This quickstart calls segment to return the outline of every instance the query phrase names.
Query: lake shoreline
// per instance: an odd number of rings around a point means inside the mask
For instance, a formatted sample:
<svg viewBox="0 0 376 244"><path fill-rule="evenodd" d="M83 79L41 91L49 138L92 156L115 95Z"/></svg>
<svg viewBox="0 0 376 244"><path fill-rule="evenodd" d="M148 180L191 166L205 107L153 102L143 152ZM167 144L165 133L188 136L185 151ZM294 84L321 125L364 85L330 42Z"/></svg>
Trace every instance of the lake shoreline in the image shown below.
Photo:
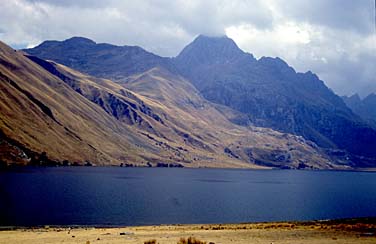
<svg viewBox="0 0 376 244"><path fill-rule="evenodd" d="M21 170L33 169L56 168L70 168L74 169L87 168L146 168L153 169L157 168L172 169L178 168L183 169L210 169L217 170L215 169L222 170L243 170L260 171L271 170L294 171L322 171L337 172L335 171L342 172L376 172L376 167L372 168L368 167L361 168L361 167L336 168L330 169L322 168L324 169L314 169L304 168L300 169L271 167L264 167L260 166L260 168L252 168L230 167L182 167L154 166L150 167L146 166L136 166L138 165L130 166L108 165L50 165L46 166L26 165L9 165L5 167L0 167L0 172L5 172Z"/></svg>
<svg viewBox="0 0 376 244"><path fill-rule="evenodd" d="M4 230L0 231L0 244L11 243L97 243L144 243L145 241L154 239L161 244L165 243L168 244L176 243L181 238L187 238L191 236L208 243L245 243L303 243L311 244L322 243L374 243L376 239L376 217L369 218L344 219L332 220L310 221L295 222L297 221L277 222L249 223L227 224L203 224L181 225L163 225L141 226L117 227L62 226L28 227L17 227L11 230Z"/></svg>
<svg viewBox="0 0 376 244"><path fill-rule="evenodd" d="M158 226L162 227L165 226L215 226L217 225L222 226L245 225L262 225L285 224L287 223L299 225L325 224L329 225L340 224L351 224L355 223L372 224L376 224L376 216L374 217L368 217L348 218L313 220L303 220L269 221L244 222L236 223L199 223L177 224L156 224L134 225L124 225L98 224L78 225L74 224L70 225L47 225L25 226L0 226L0 231L17 230L40 229L60 229L58 228L67 229L90 229L88 228L103 229L130 228Z"/></svg>

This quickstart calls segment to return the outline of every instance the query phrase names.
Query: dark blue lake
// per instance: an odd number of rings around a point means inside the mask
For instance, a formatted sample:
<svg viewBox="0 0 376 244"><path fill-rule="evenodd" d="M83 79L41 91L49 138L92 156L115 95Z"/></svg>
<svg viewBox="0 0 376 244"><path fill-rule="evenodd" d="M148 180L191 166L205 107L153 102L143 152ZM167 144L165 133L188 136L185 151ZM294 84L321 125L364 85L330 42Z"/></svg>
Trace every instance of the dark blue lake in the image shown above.
<svg viewBox="0 0 376 244"><path fill-rule="evenodd" d="M299 220L329 219L359 217L376 217L376 174L363 172L296 171L288 170L271 170L267 171L251 170L197 169L88 167L60 168L27 168L14 171L0 172L0 225L7 226L11 225L24 226L47 225L138 225L192 223L224 223Z"/></svg>

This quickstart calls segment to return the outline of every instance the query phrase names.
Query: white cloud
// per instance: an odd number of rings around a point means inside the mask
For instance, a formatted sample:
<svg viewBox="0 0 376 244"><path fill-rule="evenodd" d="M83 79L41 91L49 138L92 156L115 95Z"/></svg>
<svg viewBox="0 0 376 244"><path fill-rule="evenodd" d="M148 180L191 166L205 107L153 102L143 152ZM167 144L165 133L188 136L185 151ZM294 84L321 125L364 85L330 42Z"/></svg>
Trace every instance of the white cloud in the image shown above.
<svg viewBox="0 0 376 244"><path fill-rule="evenodd" d="M288 22L277 25L272 29L260 29L253 27L255 26L245 24L226 28L226 34L231 38L235 40L242 49L250 51L258 57L265 56L278 56L282 54L286 57L291 58L291 56L296 57L295 47L302 46L310 43L314 31L306 24L302 25L292 22Z"/></svg>

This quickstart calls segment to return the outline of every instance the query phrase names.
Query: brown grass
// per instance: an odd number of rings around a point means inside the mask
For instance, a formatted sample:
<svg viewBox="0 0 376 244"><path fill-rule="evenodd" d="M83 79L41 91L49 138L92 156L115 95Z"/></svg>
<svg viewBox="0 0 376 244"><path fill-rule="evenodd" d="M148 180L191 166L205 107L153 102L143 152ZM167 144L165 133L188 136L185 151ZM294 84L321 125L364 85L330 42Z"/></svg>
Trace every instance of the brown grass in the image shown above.
<svg viewBox="0 0 376 244"><path fill-rule="evenodd" d="M181 239L176 243L179 244L206 244L206 242L204 242L193 237L189 237L188 239L183 238L179 238ZM215 244L211 242L210 242L210 244Z"/></svg>
<svg viewBox="0 0 376 244"><path fill-rule="evenodd" d="M193 237L188 237L187 239L183 238L179 238L181 239L176 243L179 244L207 244L207 242L202 241L197 239ZM150 239L152 240L145 241L144 244L157 244L157 243L156 239ZM212 242L208 243L210 244L215 244Z"/></svg>
<svg viewBox="0 0 376 244"><path fill-rule="evenodd" d="M157 244L157 241L154 239L146 241L145 240L144 244Z"/></svg>

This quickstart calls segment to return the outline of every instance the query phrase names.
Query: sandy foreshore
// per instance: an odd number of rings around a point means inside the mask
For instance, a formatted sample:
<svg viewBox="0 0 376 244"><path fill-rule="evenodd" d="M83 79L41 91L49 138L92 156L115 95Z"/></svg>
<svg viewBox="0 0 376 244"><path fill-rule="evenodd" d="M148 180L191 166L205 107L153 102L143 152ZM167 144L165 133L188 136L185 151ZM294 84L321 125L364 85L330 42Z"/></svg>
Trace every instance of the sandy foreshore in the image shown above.
<svg viewBox="0 0 376 244"><path fill-rule="evenodd" d="M9 229L0 231L0 244L17 244L68 243L98 244L115 243L137 243L142 244L148 240L154 239L161 244L176 244L180 238L194 237L207 243L224 244L230 243L249 244L256 243L276 244L278 243L293 244L344 243L376 243L376 218L370 219L362 219L327 221L301 222L252 223L242 224L232 224L174 225L148 226L113 228L57 227L33 228L18 228L13 230Z"/></svg>

